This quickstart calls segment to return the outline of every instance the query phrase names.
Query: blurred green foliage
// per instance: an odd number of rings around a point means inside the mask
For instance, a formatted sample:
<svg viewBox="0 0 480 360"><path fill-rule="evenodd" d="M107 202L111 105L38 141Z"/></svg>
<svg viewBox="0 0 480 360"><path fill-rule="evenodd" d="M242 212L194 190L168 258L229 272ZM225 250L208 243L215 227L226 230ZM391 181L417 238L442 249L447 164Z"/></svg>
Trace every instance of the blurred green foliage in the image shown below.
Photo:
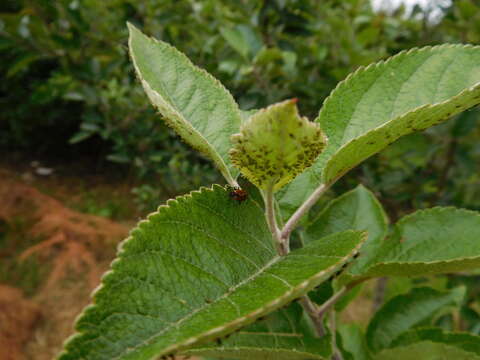
<svg viewBox="0 0 480 360"><path fill-rule="evenodd" d="M219 180L218 175L204 159L190 151L158 118L133 74L126 50L126 21L131 21L147 33L173 44L199 65L221 80L232 93L243 109L257 108L291 97L298 97L302 113L314 119L324 99L336 84L357 68L412 47L451 42L480 43L480 6L476 0L458 0L444 10L445 16L436 24L426 22L417 7L409 18L401 8L390 14L372 12L369 0L293 0L249 1L219 0L147 0L139 2L131 0L5 0L0 6L0 54L2 82L0 86L0 147L8 149L34 151L82 146L92 159L106 156L109 160L125 164L126 172L136 174L146 185L138 188L136 194L141 203L155 202L161 194L171 195ZM478 112L472 109L446 124L406 138L357 169L335 188L340 192L359 181L374 190L384 201L392 217L397 217L413 208L447 203L480 210L480 156Z"/></svg>

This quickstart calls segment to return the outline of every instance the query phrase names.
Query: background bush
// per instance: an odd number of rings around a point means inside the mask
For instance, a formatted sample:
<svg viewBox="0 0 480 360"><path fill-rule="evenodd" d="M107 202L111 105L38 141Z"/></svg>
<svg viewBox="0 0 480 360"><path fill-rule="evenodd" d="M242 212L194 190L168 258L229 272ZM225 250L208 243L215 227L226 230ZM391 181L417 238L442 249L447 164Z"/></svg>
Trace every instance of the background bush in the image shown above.
<svg viewBox="0 0 480 360"><path fill-rule="evenodd" d="M147 33L171 43L184 52L198 65L205 68L224 83L244 109L258 108L289 97L297 97L302 112L313 119L327 94L349 73L357 68L415 46L463 42L475 44L480 43L480 6L473 0L458 0L444 10L445 16L436 24L427 22L417 7L409 18L401 8L392 14L372 12L369 0L274 0L270 1L186 0L148 0L139 2L132 0L6 0L0 6L0 56L2 81L0 85L0 145L3 153L15 151L71 160L81 156L96 164L104 159L123 164L124 173L135 175L144 184L136 189L137 199L148 208L155 206L160 193L168 197L220 179L210 163L191 151L160 121L134 77L126 46L127 31L125 23L131 21ZM415 207L449 204L480 210L480 152L478 111L472 110L445 124L401 140L353 172L349 178L335 188L339 193L360 181L377 192L393 217L397 217Z"/></svg>

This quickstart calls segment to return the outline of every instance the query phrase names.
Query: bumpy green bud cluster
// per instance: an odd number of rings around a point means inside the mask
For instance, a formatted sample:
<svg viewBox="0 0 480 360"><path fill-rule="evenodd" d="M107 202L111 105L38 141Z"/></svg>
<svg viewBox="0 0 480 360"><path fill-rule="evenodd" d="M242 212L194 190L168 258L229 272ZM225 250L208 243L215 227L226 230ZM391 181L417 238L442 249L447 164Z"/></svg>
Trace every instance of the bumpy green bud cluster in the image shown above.
<svg viewBox="0 0 480 360"><path fill-rule="evenodd" d="M252 116L241 126L240 133L232 136L233 147L229 152L232 163L240 169L244 176L261 189L265 189L272 186L275 192L311 165L324 148L326 144L326 138L318 124L311 122L306 118L299 115L296 103L296 98L272 105L259 111Z"/></svg>

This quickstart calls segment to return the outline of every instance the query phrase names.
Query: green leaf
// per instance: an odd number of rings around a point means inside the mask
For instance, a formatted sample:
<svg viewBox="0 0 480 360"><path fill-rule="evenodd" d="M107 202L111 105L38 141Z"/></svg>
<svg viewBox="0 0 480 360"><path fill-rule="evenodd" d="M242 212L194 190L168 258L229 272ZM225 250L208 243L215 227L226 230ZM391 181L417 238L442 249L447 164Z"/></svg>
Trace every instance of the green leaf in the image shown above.
<svg viewBox="0 0 480 360"><path fill-rule="evenodd" d="M448 292L442 292L434 290L430 288L414 288L410 293L395 297L384 305L375 315L368 326L367 333L367 341L370 348L375 352L391 346L392 342L401 335L415 326L430 318L441 309L448 305L459 305L465 294L465 287L457 287Z"/></svg>
<svg viewBox="0 0 480 360"><path fill-rule="evenodd" d="M237 170L233 168L228 157L228 151L230 147L230 136L238 131L241 121L241 116L238 107L230 93L222 86L220 82L203 70L193 65L187 57L168 44L145 36L137 29L129 23L130 36L129 41L130 54L137 74L151 102L165 118L166 122L189 144L212 160L230 184L234 184L233 177L237 174Z"/></svg>
<svg viewBox="0 0 480 360"><path fill-rule="evenodd" d="M302 308L296 303L292 303L287 308L281 309L271 314L264 319L253 324L243 329L222 341L220 345L208 344L189 350L184 354L200 356L209 356L221 359L226 358L244 359L249 360L254 359L258 360L279 359L291 360L318 359L330 359L331 352L330 336L325 336L319 339L314 337L313 331L309 329L304 320Z"/></svg>
<svg viewBox="0 0 480 360"><path fill-rule="evenodd" d="M400 336L392 345L391 349L380 352L378 357L374 360L405 359L414 358L415 354L420 354L419 350L424 352L419 358L423 359L427 356L431 359L480 360L480 337L469 333L464 333L446 332L439 328L425 328L412 330Z"/></svg>
<svg viewBox="0 0 480 360"><path fill-rule="evenodd" d="M401 136L436 125L465 110L480 103L480 47L460 45L442 45L403 52L389 59L358 70L341 82L326 100L317 119L329 140L328 145L313 166L288 186L288 198L279 200L288 213L292 207L298 207L311 192L321 183L331 183L364 160L380 151Z"/></svg>
<svg viewBox="0 0 480 360"><path fill-rule="evenodd" d="M147 359L170 354L223 336L245 326L301 296L326 279L361 246L363 233L350 231L332 235L282 257L277 254L261 208L251 199L240 204L230 198L228 191L217 185L170 201L139 224L122 246L110 272L103 279L101 288L95 293L93 304L87 308L76 324L77 333L66 345L61 360L85 359Z"/></svg>
<svg viewBox="0 0 480 360"><path fill-rule="evenodd" d="M245 58L248 58L249 52L249 47L247 42L245 38L243 37L241 32L237 29L233 28L233 29L222 27L220 29L220 33L224 39L228 42L229 45Z"/></svg>
<svg viewBox="0 0 480 360"><path fill-rule="evenodd" d="M408 346L389 349L383 351L373 358L376 360L404 360L408 359L429 360L480 360L480 357L470 352L461 349L457 347L441 343L437 343L429 341L425 341L413 344Z"/></svg>
<svg viewBox="0 0 480 360"><path fill-rule="evenodd" d="M265 190L271 187L275 191L282 187L305 169L311 165L326 145L326 140L318 125L310 122L306 118L300 117L296 104L296 98L272 105L257 112L241 125L240 133L232 136L233 147L230 152L232 162L241 170L242 174L258 187Z"/></svg>
<svg viewBox="0 0 480 360"><path fill-rule="evenodd" d="M345 272L347 274L355 274L375 257L377 250L385 236L388 228L388 219L381 205L374 195L367 189L361 185L353 190L346 193L331 201L312 223L306 229L304 238L306 242L313 241L325 236L338 232L348 230L358 230L367 231L368 235L367 240L360 250L360 255Z"/></svg>
<svg viewBox="0 0 480 360"><path fill-rule="evenodd" d="M254 56L258 53L262 46L262 42L258 36L253 30L252 28L246 25L238 25L233 28L228 28L224 27L220 28L220 33L230 46L246 59L255 57Z"/></svg>
<svg viewBox="0 0 480 360"><path fill-rule="evenodd" d="M480 214L477 212L449 207L438 207L425 210L418 211L403 218L397 223L390 237L386 238L377 250L377 254L370 263L361 268L356 269L355 275L378 276L420 276L428 274L436 274L475 269L480 267Z"/></svg>
<svg viewBox="0 0 480 360"><path fill-rule="evenodd" d="M359 326L355 324L340 324L338 330L340 334L342 347L344 351L349 353L354 360L372 360L367 346L365 336Z"/></svg>
<svg viewBox="0 0 480 360"><path fill-rule="evenodd" d="M414 329L403 334L396 340L392 343L392 347L404 346L423 341L427 341L446 344L459 348L477 355L480 359L480 336L475 335L468 333L447 332L439 328L423 328L421 329Z"/></svg>

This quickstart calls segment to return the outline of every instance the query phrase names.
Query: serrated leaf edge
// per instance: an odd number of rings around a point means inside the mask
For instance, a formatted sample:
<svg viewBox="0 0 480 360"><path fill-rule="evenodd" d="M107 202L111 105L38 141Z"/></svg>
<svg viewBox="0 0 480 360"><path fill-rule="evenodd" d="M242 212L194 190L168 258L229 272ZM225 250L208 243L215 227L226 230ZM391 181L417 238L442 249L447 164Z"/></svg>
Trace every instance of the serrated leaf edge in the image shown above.
<svg viewBox="0 0 480 360"><path fill-rule="evenodd" d="M326 274L332 272L343 264L357 252L366 240L367 236L366 232L349 230L344 233L360 233L360 242L353 248L351 252L342 258L335 264L304 281L295 287L287 291L280 297L260 308L242 317L236 319L224 325L209 330L199 335L191 337L183 341L165 348L162 352L154 355L151 359L185 349L204 340L207 341L219 336L225 335L253 322L258 318L275 310L292 300L301 293L305 293L317 286L315 282L319 280ZM75 321L75 325L79 321L88 310L96 306L96 299L103 288L108 277L114 274L113 265L122 260L121 256L124 251L123 248L127 243L133 239L132 234L137 231L154 216L165 210L170 209L172 205L176 205L180 201L192 198L199 195L204 192L212 192L218 189L226 190L227 189L214 183L210 188L203 187L198 190L191 191L190 193L168 200L167 204L159 206L158 210L148 215L146 219L140 221L135 228L131 230L130 235L117 246L117 257L111 262L110 269L104 273L101 279L101 283L93 290L91 295L92 303L86 306L81 313L76 316ZM251 280L283 258L277 255L270 260L267 264L254 274L247 279L236 285L233 290L244 284L247 280ZM62 351L57 358L60 358L65 352L66 346L76 338L82 336L85 332L79 331L75 328L76 332L64 341ZM211 305L212 304L206 304L176 322L176 324L182 322ZM140 345L134 348L129 348L130 351L142 347L159 335L157 334L147 339ZM126 352L112 359L117 360L129 354ZM227 295L222 295L213 304Z"/></svg>
<svg viewBox="0 0 480 360"><path fill-rule="evenodd" d="M231 136L231 142L234 146L229 151L230 161L240 170L240 163L235 160L236 153L240 151L236 146L244 136L243 132L246 126L247 127L260 116L271 109L293 101L291 98L286 100L272 104L264 108L256 110L249 110L251 111L256 111L241 123L239 133L233 134ZM282 187L293 181L294 179L314 165L316 159L325 149L328 143L328 138L325 132L321 129L321 125L315 121L311 121L306 117L301 115L297 107L295 107L295 113L302 123L302 126L309 127L314 127L320 130L320 135L319 142L321 142L322 146L316 158L312 161L310 165L305 167L302 171L298 173L287 182L280 187Z"/></svg>
<svg viewBox="0 0 480 360"><path fill-rule="evenodd" d="M187 143L197 150L203 153L212 160L230 185L237 186L236 182L223 158L208 140L192 126L192 124L188 121L174 108L156 91L152 89L146 80L144 80L141 72L137 65L134 54L132 50L132 29L139 32L150 41L165 46L174 53L184 59L193 71L212 80L214 85L222 90L233 106L236 110L238 120L237 123L240 127L242 120L239 107L231 94L218 79L203 69L197 66L183 53L167 42L161 41L153 37L146 35L130 23L127 23L130 33L128 44L129 54L131 59L137 76L150 100L150 96L158 97L169 111L177 116L183 126L187 129L187 133L190 131L196 134L208 146L209 150L200 148L191 142L185 134L183 130L172 120L162 113L159 106L151 101L152 105L157 109L164 118L166 123ZM228 159L228 151L224 157Z"/></svg>
<svg viewBox="0 0 480 360"><path fill-rule="evenodd" d="M239 328L254 322L257 318L276 310L285 304L293 300L302 293L305 293L317 286L316 281L320 280L324 275L333 271L350 258L357 252L366 239L366 233L355 231L345 231L350 232L361 233L361 239L358 244L354 247L350 253L345 256L335 264L304 281L295 287L287 291L283 295L260 308L242 317L236 319L226 324L209 330L201 335L190 338L178 344L175 344L164 350L164 353L169 353L187 348L203 340L212 339L219 336L227 334L234 331ZM268 267L266 266L261 269L265 270L276 262L282 259L282 256L277 256L268 263ZM249 278L250 280L264 271L262 271ZM240 284L234 288L239 288Z"/></svg>
<svg viewBox="0 0 480 360"><path fill-rule="evenodd" d="M401 262L397 261L393 261L379 262L366 269L364 275L359 275L359 277L364 277L365 274L368 277L369 272L380 266L387 265L414 265L423 264L427 265L440 264L446 264L453 263L466 260L475 260L480 259L480 255L475 256L470 256L459 258L446 260L436 261L403 261ZM418 215L423 216L429 213L433 212L437 213L449 211L453 211L459 213L467 213L471 214L480 218L480 213L476 211L448 206L445 207L441 206L437 206L431 208L418 210L401 218L395 225L396 227L410 220L410 218L418 216Z"/></svg>
<svg viewBox="0 0 480 360"><path fill-rule="evenodd" d="M201 355L206 352L211 351L223 352L227 353L235 350L238 351L252 351L272 353L282 353L287 354L294 353L298 355L304 356L310 360L325 360L325 357L316 354L303 351L299 351L295 349L276 348L276 349L271 348L267 348L240 346L234 346L236 347L226 348L217 347L213 348L199 348L198 350L186 351L182 353L189 355Z"/></svg>
<svg viewBox="0 0 480 360"><path fill-rule="evenodd" d="M465 48L480 49L480 46L476 46L469 44L445 44L436 46L415 47L411 49L402 51L388 59L373 63L365 67L360 67L355 71L349 74L345 79L341 81L325 100L321 109L314 121L320 123L322 115L334 95L341 90L348 88L350 79L355 76L369 71L374 68L378 68L386 66L392 62L403 58L414 52L418 53L447 48ZM320 175L314 171L313 175L318 181L325 180L330 162L336 155L353 142L367 136L372 132L377 131L387 126L391 123L409 115L421 109L443 105L461 97L466 93L480 89L480 81L477 84L465 89L456 95L442 102L421 105L378 126L361 135L351 139L346 143L341 146L327 159ZM346 169L328 181L329 184L333 183L339 178L358 164L355 164L353 167ZM436 123L438 124L449 119L448 118ZM464 111L469 108L466 108L459 111ZM418 129L419 131L425 129ZM478 102L480 103L480 98Z"/></svg>
<svg viewBox="0 0 480 360"><path fill-rule="evenodd" d="M347 75L348 76L337 84L337 85L327 97L324 101L318 115L314 121L319 123L325 109L337 92L349 87L349 82L351 78L365 72L369 71L373 68L377 68L386 66L392 62L404 57L414 52L418 52L419 53L434 50L446 48L453 48L457 47L462 48L480 48L480 46L473 45L469 44L444 44L433 46L432 45L421 47L414 47L410 49L401 51L395 55L391 56L384 60L377 61L366 66L360 66L354 71Z"/></svg>

